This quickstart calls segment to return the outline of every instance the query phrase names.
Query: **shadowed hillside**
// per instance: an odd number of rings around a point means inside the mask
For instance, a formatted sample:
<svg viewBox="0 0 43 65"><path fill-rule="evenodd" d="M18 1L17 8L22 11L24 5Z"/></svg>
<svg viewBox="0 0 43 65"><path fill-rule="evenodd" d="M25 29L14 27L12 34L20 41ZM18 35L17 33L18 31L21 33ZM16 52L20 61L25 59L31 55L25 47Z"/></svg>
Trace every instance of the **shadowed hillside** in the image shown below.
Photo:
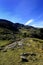
<svg viewBox="0 0 43 65"><path fill-rule="evenodd" d="M18 23L13 23L7 20L1 19L0 20L0 34L1 38L0 36L1 39L2 37L6 39L7 39L7 36L8 38L10 34L11 38L14 37L12 38L16 37L14 38L21 38L19 39L23 38L28 37L36 38L43 39L43 28L35 28L31 26L26 26L22 24Z"/></svg>

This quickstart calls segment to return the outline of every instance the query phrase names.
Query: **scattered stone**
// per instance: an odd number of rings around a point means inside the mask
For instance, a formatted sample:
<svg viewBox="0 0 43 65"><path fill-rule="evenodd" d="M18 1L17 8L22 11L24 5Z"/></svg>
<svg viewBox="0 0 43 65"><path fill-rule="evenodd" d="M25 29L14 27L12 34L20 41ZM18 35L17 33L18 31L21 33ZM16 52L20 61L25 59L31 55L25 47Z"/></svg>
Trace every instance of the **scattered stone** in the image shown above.
<svg viewBox="0 0 43 65"><path fill-rule="evenodd" d="M28 53L22 53L21 56L28 56L30 54Z"/></svg>
<svg viewBox="0 0 43 65"><path fill-rule="evenodd" d="M36 60L35 55L36 57L36 53L28 52L26 53L21 53L20 57L23 63L24 62L28 62L27 56L28 57L29 56L31 58L29 59L35 61Z"/></svg>
<svg viewBox="0 0 43 65"><path fill-rule="evenodd" d="M36 56L36 54L34 53L32 53L31 56Z"/></svg>
<svg viewBox="0 0 43 65"><path fill-rule="evenodd" d="M28 62L27 58L25 56L21 56L22 62Z"/></svg>

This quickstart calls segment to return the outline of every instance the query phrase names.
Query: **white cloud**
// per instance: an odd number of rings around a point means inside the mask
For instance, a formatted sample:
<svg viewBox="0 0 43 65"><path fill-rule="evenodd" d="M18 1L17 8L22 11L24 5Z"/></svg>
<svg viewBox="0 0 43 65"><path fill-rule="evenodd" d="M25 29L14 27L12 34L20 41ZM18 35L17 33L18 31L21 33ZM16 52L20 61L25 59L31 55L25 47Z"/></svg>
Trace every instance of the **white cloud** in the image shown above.
<svg viewBox="0 0 43 65"><path fill-rule="evenodd" d="M31 19L24 24L27 25L33 22L35 20Z"/></svg>
<svg viewBox="0 0 43 65"><path fill-rule="evenodd" d="M40 22L36 24L32 24L32 26L40 28L43 28L43 21L38 21Z"/></svg>
<svg viewBox="0 0 43 65"><path fill-rule="evenodd" d="M43 28L43 26L41 25L31 25L34 27L39 28Z"/></svg>

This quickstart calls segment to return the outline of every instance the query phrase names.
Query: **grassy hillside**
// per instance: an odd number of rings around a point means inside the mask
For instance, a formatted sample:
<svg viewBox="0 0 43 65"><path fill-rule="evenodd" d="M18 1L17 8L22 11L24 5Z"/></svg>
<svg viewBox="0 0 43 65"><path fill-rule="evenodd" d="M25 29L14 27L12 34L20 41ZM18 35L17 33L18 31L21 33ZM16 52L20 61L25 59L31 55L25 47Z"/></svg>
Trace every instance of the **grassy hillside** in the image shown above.
<svg viewBox="0 0 43 65"><path fill-rule="evenodd" d="M12 46L9 50L8 48L6 52L2 50L0 52L0 65L43 65L43 40L32 38L27 38L23 39L19 41L15 42L19 44L16 45L17 46L12 49ZM19 56L23 53L30 53L30 55L26 57L28 61L29 62L26 62L22 61L21 57ZM21 46L19 45L20 42ZM33 55L31 55L32 52ZM37 55L34 55L35 54Z"/></svg>
<svg viewBox="0 0 43 65"><path fill-rule="evenodd" d="M24 37L24 38L27 37L36 38L43 39L43 28L37 28L30 26L26 26L22 24L18 23L13 23L9 21L1 19L0 20L0 38L6 39L10 38L8 39L14 38L18 39L19 38L20 39ZM3 37L3 35L4 35L4 36Z"/></svg>
<svg viewBox="0 0 43 65"><path fill-rule="evenodd" d="M35 28L31 26L26 26L22 24L17 23L13 23L9 21L0 19L0 65L43 65L43 28ZM24 57L25 59L26 60L23 59ZM23 57L23 58L22 59L22 57Z"/></svg>

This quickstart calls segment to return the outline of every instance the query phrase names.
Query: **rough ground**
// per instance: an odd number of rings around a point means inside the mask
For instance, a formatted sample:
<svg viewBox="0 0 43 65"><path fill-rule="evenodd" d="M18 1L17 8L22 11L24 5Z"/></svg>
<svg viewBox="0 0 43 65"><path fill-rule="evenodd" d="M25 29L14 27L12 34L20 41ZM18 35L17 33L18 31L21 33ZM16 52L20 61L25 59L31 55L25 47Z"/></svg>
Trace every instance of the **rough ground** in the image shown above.
<svg viewBox="0 0 43 65"><path fill-rule="evenodd" d="M31 38L26 38L24 39L23 39L19 41L14 42L11 44L6 45L1 51L0 49L0 65L43 65L43 46L42 48L43 44L43 40ZM24 59L25 57L25 61ZM24 58L23 59L23 57L24 57ZM29 62L26 62L27 61Z"/></svg>

